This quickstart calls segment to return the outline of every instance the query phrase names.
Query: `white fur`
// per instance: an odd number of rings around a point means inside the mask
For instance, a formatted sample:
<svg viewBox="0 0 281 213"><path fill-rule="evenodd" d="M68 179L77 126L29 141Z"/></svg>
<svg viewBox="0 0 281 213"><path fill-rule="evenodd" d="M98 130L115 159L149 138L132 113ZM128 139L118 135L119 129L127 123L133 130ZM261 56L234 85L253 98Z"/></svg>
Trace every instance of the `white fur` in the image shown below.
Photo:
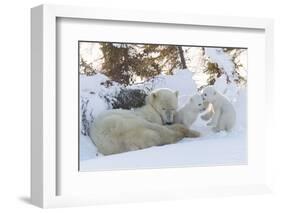
<svg viewBox="0 0 281 213"><path fill-rule="evenodd" d="M96 146L99 152L106 155L141 149L153 146L175 143L176 142L184 137L194 137L199 136L199 133L186 129L183 125L178 124L163 126L163 124L170 124L174 122L174 113L176 112L178 99L177 100L178 93L168 89L158 89L149 94L146 101L146 105L141 108L134 110L124 110L120 109L107 111L96 117L89 131L90 137Z"/></svg>
<svg viewBox="0 0 281 213"><path fill-rule="evenodd" d="M235 110L233 106L229 100L228 101L227 97L215 90L212 86L209 86L203 89L202 96L203 100L208 102L212 104L213 110L212 120L206 125L213 126L213 131L220 131L222 130L229 131L234 127L236 119L236 115Z"/></svg>
<svg viewBox="0 0 281 213"><path fill-rule="evenodd" d="M211 103L210 103L206 101L202 102L204 103L206 110L205 114L201 115L201 119L206 121L211 119L214 113L214 111Z"/></svg>
<svg viewBox="0 0 281 213"><path fill-rule="evenodd" d="M191 126L196 120L199 114L206 109L205 105L204 105L202 97L198 94L194 95L193 95L185 105L178 109L178 110L175 117L175 121L176 123L180 123L185 125L185 127L190 128Z"/></svg>

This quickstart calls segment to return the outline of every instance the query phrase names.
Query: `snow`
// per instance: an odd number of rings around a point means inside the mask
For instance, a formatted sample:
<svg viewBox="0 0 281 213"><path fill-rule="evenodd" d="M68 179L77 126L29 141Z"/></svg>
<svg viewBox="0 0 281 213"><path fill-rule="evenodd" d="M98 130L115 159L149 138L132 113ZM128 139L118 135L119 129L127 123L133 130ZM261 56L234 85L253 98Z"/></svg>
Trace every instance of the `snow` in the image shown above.
<svg viewBox="0 0 281 213"><path fill-rule="evenodd" d="M168 145L161 147L153 147L146 150L142 150L98 158L94 160L86 160L81 162L80 171L84 171L122 169L136 169L159 168L177 167L196 166L234 165L246 163L246 155L245 151L246 149L241 142L234 144L237 141L233 139L227 139L228 144L226 144L226 139L222 137L212 141L203 139L191 142L186 141L177 143L177 145ZM229 150L228 152L224 152L223 150Z"/></svg>
<svg viewBox="0 0 281 213"><path fill-rule="evenodd" d="M213 133L207 126L201 126L201 121L198 120L195 125L194 129L199 130L204 135L197 139L184 139L175 144L149 148L141 150L118 154L93 158L89 155L81 161L80 168L81 171L94 171L101 170L124 169L135 169L176 167L197 166L233 165L242 164L246 164L247 160L246 137L243 131L227 133L223 132L219 133Z"/></svg>
<svg viewBox="0 0 281 213"><path fill-rule="evenodd" d="M99 43L87 42L80 42L79 46L80 48L80 55L87 63L92 64L92 65L95 70L101 70L102 66L101 66L104 60L103 61L103 56L102 52L100 48L100 44Z"/></svg>
<svg viewBox="0 0 281 213"><path fill-rule="evenodd" d="M88 171L126 169L156 168L171 167L203 166L247 164L246 121L246 107L247 93L245 88L240 88L233 84L227 84L224 75L217 80L214 86L220 91L225 93L233 103L235 107L237 115L237 124L231 133L224 132L216 133L206 126L206 122L198 118L192 128L200 132L202 136L196 139L186 138L175 144L149 148L141 150L107 156L97 153L97 149L88 136L80 134L80 171ZM90 122L101 112L105 110L110 109L110 105L103 100L105 96L110 97L118 92L124 86L115 83L107 88L104 83L109 79L104 75L100 73L92 76L80 76L80 99L81 103L87 101L86 119ZM193 78L193 73L186 69L184 70L175 70L172 75L167 75L161 74L153 79L143 83L129 86L129 88L139 88L146 89L161 88L165 87L179 91L180 95L179 102L183 103L188 97L197 92L197 86Z"/></svg>
<svg viewBox="0 0 281 213"><path fill-rule="evenodd" d="M218 64L219 67L223 69L223 71L227 73L228 76L232 76L232 74L234 70L234 65L231 60L230 56L225 53L224 53L222 48L205 48L205 53L211 60L212 61Z"/></svg>
<svg viewBox="0 0 281 213"><path fill-rule="evenodd" d="M88 125L92 122L95 116L104 111L110 108L110 107L103 97L112 95L118 93L118 92L122 86L121 86L117 83L115 83L109 88L102 84L103 83L109 80L106 76L100 73L90 77L89 76L81 75L80 78L80 104L81 108L80 115L80 125L82 129L83 132L87 132ZM88 123L87 127L84 127L82 122L83 118L83 114L85 115L85 119L89 122Z"/></svg>
<svg viewBox="0 0 281 213"><path fill-rule="evenodd" d="M191 81L193 75L190 71L186 69L181 69L183 70L177 70L173 72L173 75L159 75L160 78L162 78L162 81L158 83L155 87L156 88L169 88L173 90L179 91L179 95L191 95L196 93L197 91L197 87L194 81L193 80Z"/></svg>
<svg viewBox="0 0 281 213"><path fill-rule="evenodd" d="M204 54L203 48L193 47L183 47L184 54L185 56L186 64L189 70L193 72L194 74L193 78L197 85L199 87L203 85L206 85L208 79L208 75L205 73L204 72L206 60L206 58Z"/></svg>

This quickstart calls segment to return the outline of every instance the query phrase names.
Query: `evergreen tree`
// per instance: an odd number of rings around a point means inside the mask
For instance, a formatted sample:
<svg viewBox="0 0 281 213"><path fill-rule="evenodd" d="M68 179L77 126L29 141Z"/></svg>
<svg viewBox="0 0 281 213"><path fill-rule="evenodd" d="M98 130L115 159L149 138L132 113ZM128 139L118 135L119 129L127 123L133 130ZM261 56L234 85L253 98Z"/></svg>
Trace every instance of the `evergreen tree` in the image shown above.
<svg viewBox="0 0 281 213"><path fill-rule="evenodd" d="M92 63L88 63L82 58L80 58L80 73L88 75L91 75L96 74L96 73L93 67Z"/></svg>
<svg viewBox="0 0 281 213"><path fill-rule="evenodd" d="M113 80L122 84L128 84L130 79L129 70L129 49L127 45L128 44L115 45L112 43L102 43L101 45L101 49L103 53L104 58L104 62L102 65L102 69L106 71L106 75L110 76L112 80Z"/></svg>
<svg viewBox="0 0 281 213"><path fill-rule="evenodd" d="M176 45L169 45L147 44L141 45L135 44L113 43L101 43L101 49L103 53L103 59L102 69L105 75L111 78L111 80L121 83L126 85L134 83L137 79L146 80L155 76L161 73L172 74L173 70L178 69L187 69L184 53L182 46Z"/></svg>
<svg viewBox="0 0 281 213"><path fill-rule="evenodd" d="M239 71L240 68L246 69L243 65L239 60L240 57L242 53L246 51L246 49L238 48L223 48L223 51L227 53L227 54L231 56L231 59L234 65L234 70L233 75L237 77L234 79L234 83L235 82L242 85L246 85L247 81L246 77L242 76Z"/></svg>
<svg viewBox="0 0 281 213"><path fill-rule="evenodd" d="M215 80L223 75L225 75L226 79L226 83L228 84L232 82L237 83L235 84L245 85L247 80L241 75L239 71L239 67L243 65L237 61L240 55L244 50L245 49L229 48L215 48L217 56L220 60L224 60L223 66L221 63L221 67L214 59L210 58L206 52L206 48L203 48L203 54L206 58L206 65L204 71L204 73L208 74L209 78L208 76L207 83L210 85L212 85L217 81ZM228 65L224 64L228 62Z"/></svg>
<svg viewBox="0 0 281 213"><path fill-rule="evenodd" d="M186 69L187 68L185 59L184 54L182 47L183 46L177 46L178 48L180 59L181 63L181 67L182 69Z"/></svg>

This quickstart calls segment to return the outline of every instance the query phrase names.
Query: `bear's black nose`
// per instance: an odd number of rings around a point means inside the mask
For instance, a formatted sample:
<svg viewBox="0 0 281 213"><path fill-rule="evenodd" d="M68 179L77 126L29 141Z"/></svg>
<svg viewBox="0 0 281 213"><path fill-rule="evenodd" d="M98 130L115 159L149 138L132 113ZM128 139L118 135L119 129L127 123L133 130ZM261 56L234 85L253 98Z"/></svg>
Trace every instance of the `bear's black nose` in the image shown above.
<svg viewBox="0 0 281 213"><path fill-rule="evenodd" d="M173 123L171 122L166 122L167 125L171 125Z"/></svg>

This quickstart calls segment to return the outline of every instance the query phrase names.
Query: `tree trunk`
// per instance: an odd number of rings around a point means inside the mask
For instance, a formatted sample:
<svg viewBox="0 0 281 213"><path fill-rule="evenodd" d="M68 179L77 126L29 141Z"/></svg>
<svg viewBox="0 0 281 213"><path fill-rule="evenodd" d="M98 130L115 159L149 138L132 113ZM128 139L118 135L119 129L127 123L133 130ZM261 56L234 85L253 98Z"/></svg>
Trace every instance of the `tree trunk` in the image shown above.
<svg viewBox="0 0 281 213"><path fill-rule="evenodd" d="M181 46L178 46L179 53L181 62L181 67L182 69L186 69L187 68L186 63L184 56L183 50Z"/></svg>

